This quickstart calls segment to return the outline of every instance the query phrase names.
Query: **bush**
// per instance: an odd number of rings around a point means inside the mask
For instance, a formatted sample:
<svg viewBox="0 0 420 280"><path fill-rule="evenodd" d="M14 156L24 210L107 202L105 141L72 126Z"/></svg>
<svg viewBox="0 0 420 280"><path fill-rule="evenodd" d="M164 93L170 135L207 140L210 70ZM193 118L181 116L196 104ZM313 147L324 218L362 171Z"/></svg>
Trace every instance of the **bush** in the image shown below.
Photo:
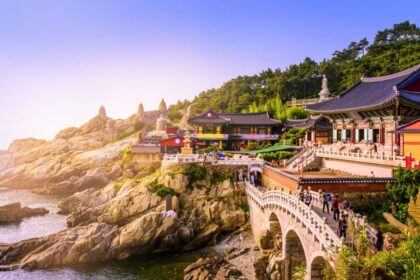
<svg viewBox="0 0 420 280"><path fill-rule="evenodd" d="M304 137L303 136L305 135L306 129L302 128L300 129L294 128L290 128L286 130L286 144L289 145L298 145L299 143L299 139Z"/></svg>
<svg viewBox="0 0 420 280"><path fill-rule="evenodd" d="M226 179L226 175L225 177L222 173L216 171L214 172L213 172L210 178L210 185L212 186L222 182Z"/></svg>
<svg viewBox="0 0 420 280"><path fill-rule="evenodd" d="M162 184L159 184L155 181L156 182L152 182L149 187L149 190L155 193L162 198L164 198L169 194L170 194L174 196L178 196L181 194L178 192L174 191L174 189L167 187Z"/></svg>
<svg viewBox="0 0 420 280"><path fill-rule="evenodd" d="M240 206L241 209L245 212L249 212L249 207L248 203L244 202L246 203L242 203Z"/></svg>
<svg viewBox="0 0 420 280"><path fill-rule="evenodd" d="M277 161L286 159L291 158L294 154L293 152L285 151L276 151L278 152L273 152L261 154L260 157L265 160L269 162L273 161Z"/></svg>
<svg viewBox="0 0 420 280"><path fill-rule="evenodd" d="M188 177L189 183L188 182L188 187L191 188L192 184L205 178L207 172L206 171L205 167L196 164L192 164L191 166L184 170L183 174Z"/></svg>
<svg viewBox="0 0 420 280"><path fill-rule="evenodd" d="M127 146L127 147L121 150L120 153L122 155L121 157L121 161L123 165L124 165L130 162L133 158L133 156L131 146Z"/></svg>

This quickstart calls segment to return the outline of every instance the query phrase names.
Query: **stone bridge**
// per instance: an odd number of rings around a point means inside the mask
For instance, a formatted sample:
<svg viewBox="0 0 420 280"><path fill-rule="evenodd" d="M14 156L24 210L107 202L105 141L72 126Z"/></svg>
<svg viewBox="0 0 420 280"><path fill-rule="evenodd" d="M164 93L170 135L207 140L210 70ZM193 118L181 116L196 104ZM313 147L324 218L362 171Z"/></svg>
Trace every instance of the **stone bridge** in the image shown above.
<svg viewBox="0 0 420 280"><path fill-rule="evenodd" d="M298 266L302 266L306 268L306 272L305 279L322 279L322 270L326 264L331 265L329 256L337 252L342 245L343 247L344 240L339 238L336 233L336 229L321 212L320 207L322 205L317 193L313 193L312 207L309 207L299 200L297 196L285 191L275 190L261 191L246 181L246 191L249 207L250 205L250 221L254 237L263 250L276 250L281 252L282 269L278 279L291 279L294 268ZM265 239L265 244L261 244L261 238Z"/></svg>

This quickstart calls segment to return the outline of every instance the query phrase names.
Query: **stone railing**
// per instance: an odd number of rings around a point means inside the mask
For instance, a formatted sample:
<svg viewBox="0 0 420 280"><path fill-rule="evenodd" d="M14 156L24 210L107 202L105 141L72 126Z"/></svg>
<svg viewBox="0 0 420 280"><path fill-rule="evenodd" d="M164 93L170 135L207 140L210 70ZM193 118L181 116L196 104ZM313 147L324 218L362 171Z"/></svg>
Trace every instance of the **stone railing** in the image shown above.
<svg viewBox="0 0 420 280"><path fill-rule="evenodd" d="M293 215L298 220L308 229L325 248L330 248L334 251L343 246L344 240L339 238L335 230L328 226L326 218L319 215L309 206L305 204L295 195L282 191L271 191L261 192L256 188L246 181L246 194L262 209L266 208L279 207L289 214Z"/></svg>
<svg viewBox="0 0 420 280"><path fill-rule="evenodd" d="M287 168L294 169L298 169L303 166L303 169L315 160L315 153L313 149L309 149L299 154L299 156L294 157L293 160L291 160L285 163L285 165Z"/></svg>
<svg viewBox="0 0 420 280"><path fill-rule="evenodd" d="M373 244L377 232L376 229L369 224L366 216L361 216L357 217L355 212L350 210L347 213L349 217L348 219L353 218L347 222L351 222L356 227L364 227L366 231L366 236L367 240ZM320 193L316 191L311 190L310 186L308 190L308 191L312 197L311 206L319 208L322 212L323 205L323 201L320 197ZM298 196L299 190L297 193L296 191L296 196ZM328 206L331 207L331 205Z"/></svg>
<svg viewBox="0 0 420 280"><path fill-rule="evenodd" d="M235 165L233 166L241 165L245 165L252 166L257 165L261 167L264 165L264 160L255 158L244 157L238 158L240 157L235 157L231 158L225 157L217 159L213 157L207 157L206 161L214 165ZM166 153L163 158L163 163L194 163L203 162L204 158L202 155L195 154L191 155L176 154L172 155Z"/></svg>
<svg viewBox="0 0 420 280"><path fill-rule="evenodd" d="M335 251L344 245L345 240L339 237L337 234L336 228L332 228L328 225L326 216L317 213L313 208L315 207L321 210L323 204L318 192L308 190L312 197L312 201L309 207L300 200L297 194L288 193L280 190L262 192L248 182L246 182L246 193L261 209L268 208L279 207L296 218L309 229L312 234L316 236L317 240L326 248L330 248ZM364 227L366 231L366 238L373 244L376 233L376 230L368 224L366 217L356 217L353 212L349 212L349 222L353 223L356 227Z"/></svg>
<svg viewBox="0 0 420 280"><path fill-rule="evenodd" d="M405 166L405 161L403 156L387 155L384 153L364 153L360 152L341 151L335 150L330 147L322 147L315 150L315 155L318 157L336 158L337 159L349 160L370 163L386 165L393 166Z"/></svg>

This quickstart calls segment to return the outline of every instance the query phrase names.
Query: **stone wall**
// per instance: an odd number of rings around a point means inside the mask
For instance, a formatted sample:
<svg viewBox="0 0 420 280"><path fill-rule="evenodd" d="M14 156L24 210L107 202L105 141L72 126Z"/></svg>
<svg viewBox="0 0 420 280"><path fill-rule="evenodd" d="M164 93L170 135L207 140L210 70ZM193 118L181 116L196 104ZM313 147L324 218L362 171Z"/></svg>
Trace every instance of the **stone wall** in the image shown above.
<svg viewBox="0 0 420 280"><path fill-rule="evenodd" d="M375 177L392 177L394 168L390 166L376 165L371 163L367 163L351 161L344 160L323 158L322 163L322 168L345 171L345 172L356 175L372 177L372 172Z"/></svg>

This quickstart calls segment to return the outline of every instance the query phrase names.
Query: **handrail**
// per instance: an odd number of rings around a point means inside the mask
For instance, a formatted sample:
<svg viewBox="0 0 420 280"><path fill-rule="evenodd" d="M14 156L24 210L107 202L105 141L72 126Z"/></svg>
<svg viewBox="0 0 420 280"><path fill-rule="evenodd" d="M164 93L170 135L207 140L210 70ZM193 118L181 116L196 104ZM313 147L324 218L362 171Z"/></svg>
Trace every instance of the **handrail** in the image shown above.
<svg viewBox="0 0 420 280"><path fill-rule="evenodd" d="M329 226L326 221L326 217L322 217L314 211L312 207L322 209L322 199L317 191L308 190L312 198L311 206L308 206L300 200L297 194L288 193L280 190L270 190L263 193L261 192L247 181L246 182L246 194L255 201L258 206L263 209L275 206L279 206L299 219L316 237L326 248L338 249L344 245L344 239L342 239L337 235L336 231ZM349 216L354 217L349 222L358 224L364 226L367 234L367 238L372 244L377 231L371 227L367 222L366 217L358 218L353 215L355 213L349 213Z"/></svg>
<svg viewBox="0 0 420 280"><path fill-rule="evenodd" d="M393 165L397 166L400 165L404 165L404 156L388 155L382 152L378 154L368 153L355 152L345 151L334 151L331 147L327 150L324 146L315 150L316 156L331 157L345 159L355 159L367 161Z"/></svg>
<svg viewBox="0 0 420 280"><path fill-rule="evenodd" d="M326 218L320 216L309 206L300 201L298 197L294 195L286 193L287 192L277 190L273 191L269 191L262 193L248 182L246 182L246 192L257 204L261 208L268 208L272 206L279 206L295 216L298 219L309 229L324 246L326 248L338 249L343 246L343 239L340 239L334 230L329 227L326 221Z"/></svg>
<svg viewBox="0 0 420 280"><path fill-rule="evenodd" d="M228 158L224 157L222 158L208 158L208 162L214 165L250 165L257 164L260 166L264 166L264 160L256 158L242 157L244 158ZM189 155L177 154L171 155L166 153L163 158L163 163L193 163L202 162L205 158L202 156L197 154Z"/></svg>

